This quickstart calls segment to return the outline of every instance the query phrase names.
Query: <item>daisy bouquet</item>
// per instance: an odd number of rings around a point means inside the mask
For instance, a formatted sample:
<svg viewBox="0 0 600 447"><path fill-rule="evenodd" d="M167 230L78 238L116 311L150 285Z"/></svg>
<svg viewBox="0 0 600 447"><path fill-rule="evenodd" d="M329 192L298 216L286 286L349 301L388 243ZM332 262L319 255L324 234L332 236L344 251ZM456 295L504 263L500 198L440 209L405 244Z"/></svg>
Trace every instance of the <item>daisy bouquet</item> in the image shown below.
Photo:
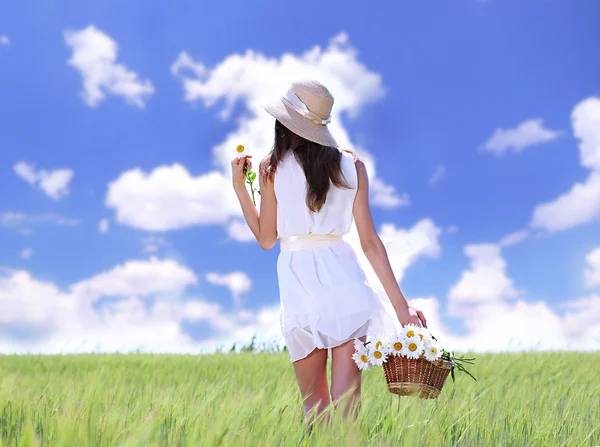
<svg viewBox="0 0 600 447"><path fill-rule="evenodd" d="M402 327L400 332L391 336L383 335L375 337L364 343L356 338L354 343L355 351L352 357L359 369L364 370L369 369L373 366L383 366L384 371L389 391L395 394L417 396L423 398L436 398L439 394L449 373L454 381L456 369L467 374L475 380L474 376L465 368L465 364L473 364L474 358L455 357L453 353L442 348L437 340L427 329L411 324Z"/></svg>

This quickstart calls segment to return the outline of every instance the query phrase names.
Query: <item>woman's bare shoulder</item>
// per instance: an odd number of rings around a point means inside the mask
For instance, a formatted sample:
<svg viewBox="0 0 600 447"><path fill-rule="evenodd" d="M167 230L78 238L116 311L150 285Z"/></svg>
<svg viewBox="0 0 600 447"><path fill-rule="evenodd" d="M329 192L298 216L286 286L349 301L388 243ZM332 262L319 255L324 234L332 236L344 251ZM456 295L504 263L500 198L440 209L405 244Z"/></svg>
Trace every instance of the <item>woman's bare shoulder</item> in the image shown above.
<svg viewBox="0 0 600 447"><path fill-rule="evenodd" d="M342 154L347 154L352 157L354 162L360 183L364 184L368 181L367 176L366 167L364 163L358 156L355 152L349 149L338 147L338 148Z"/></svg>
<svg viewBox="0 0 600 447"><path fill-rule="evenodd" d="M356 163L360 160L355 152L351 150L346 148L338 147L338 150L343 153L347 153L351 155L353 158L355 163Z"/></svg>
<svg viewBox="0 0 600 447"><path fill-rule="evenodd" d="M270 164L271 158L271 153L269 153L260 161L259 165L261 168L265 168Z"/></svg>

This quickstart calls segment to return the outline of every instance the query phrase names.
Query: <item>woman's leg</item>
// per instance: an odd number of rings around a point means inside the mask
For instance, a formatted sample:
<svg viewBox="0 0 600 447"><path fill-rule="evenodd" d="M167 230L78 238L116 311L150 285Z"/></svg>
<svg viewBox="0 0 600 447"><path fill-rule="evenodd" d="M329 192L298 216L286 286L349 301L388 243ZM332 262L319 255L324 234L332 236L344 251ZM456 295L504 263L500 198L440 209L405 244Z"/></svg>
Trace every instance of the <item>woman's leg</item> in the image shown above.
<svg viewBox="0 0 600 447"><path fill-rule="evenodd" d="M332 349L331 395L336 409L337 409L342 398L343 410L344 417L351 413L355 419L360 409L361 383L361 372L352 358L354 351L354 340L349 341ZM364 342L366 339L366 335L358 338Z"/></svg>
<svg viewBox="0 0 600 447"><path fill-rule="evenodd" d="M310 433L310 426L314 418L323 412L330 405L330 400L327 377L327 349L323 349L315 348L307 357L293 362L293 366L304 403L304 412L306 419L306 424Z"/></svg>

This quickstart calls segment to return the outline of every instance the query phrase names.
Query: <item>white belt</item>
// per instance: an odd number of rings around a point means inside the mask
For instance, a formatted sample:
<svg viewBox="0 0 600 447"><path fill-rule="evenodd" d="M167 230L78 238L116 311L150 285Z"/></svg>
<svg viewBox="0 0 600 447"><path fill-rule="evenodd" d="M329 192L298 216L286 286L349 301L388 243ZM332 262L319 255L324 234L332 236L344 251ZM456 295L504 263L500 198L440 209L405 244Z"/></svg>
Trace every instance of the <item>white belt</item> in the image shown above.
<svg viewBox="0 0 600 447"><path fill-rule="evenodd" d="M341 236L332 234L302 234L304 235L282 236L280 238L280 245L281 251L289 251L306 249L324 246L328 246L340 243L344 241Z"/></svg>

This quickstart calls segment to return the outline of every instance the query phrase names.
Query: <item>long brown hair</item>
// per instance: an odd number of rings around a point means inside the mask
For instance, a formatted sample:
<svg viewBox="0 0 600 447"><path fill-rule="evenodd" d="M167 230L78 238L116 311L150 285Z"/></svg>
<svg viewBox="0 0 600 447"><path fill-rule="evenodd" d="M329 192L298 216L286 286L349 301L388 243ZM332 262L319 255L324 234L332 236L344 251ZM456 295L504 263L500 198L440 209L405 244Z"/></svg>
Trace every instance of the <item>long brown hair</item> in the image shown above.
<svg viewBox="0 0 600 447"><path fill-rule="evenodd" d="M281 160L291 151L302 168L306 176L307 186L306 204L311 211L318 212L325 202L331 183L340 188L351 189L344 176L341 167L342 153L336 148L324 146L306 139L294 133L276 119L275 126L275 137L274 144L267 162L261 168L260 174L266 177L269 181L273 181L274 174Z"/></svg>

